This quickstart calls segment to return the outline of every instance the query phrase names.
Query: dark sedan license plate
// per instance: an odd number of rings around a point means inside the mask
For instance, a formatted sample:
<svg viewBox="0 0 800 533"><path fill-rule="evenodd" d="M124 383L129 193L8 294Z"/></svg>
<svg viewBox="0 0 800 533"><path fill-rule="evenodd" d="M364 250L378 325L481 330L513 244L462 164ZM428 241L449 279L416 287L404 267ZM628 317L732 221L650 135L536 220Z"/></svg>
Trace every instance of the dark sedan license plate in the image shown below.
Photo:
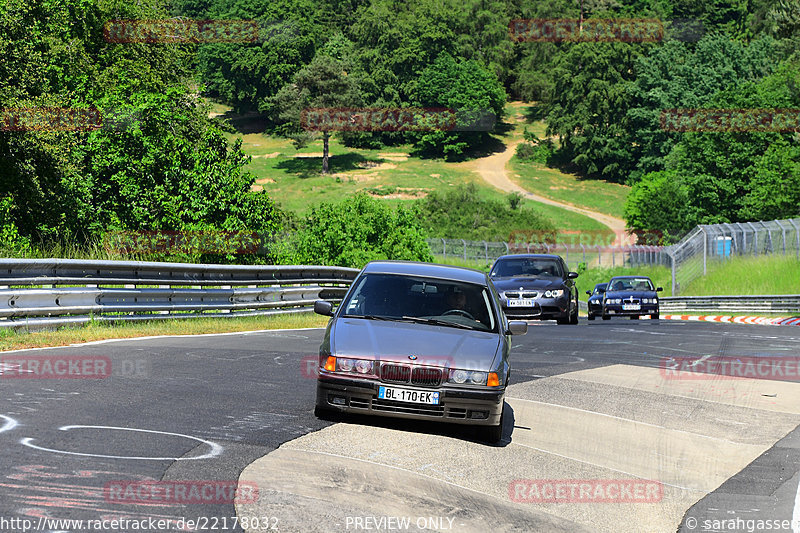
<svg viewBox="0 0 800 533"><path fill-rule="evenodd" d="M435 405L439 405L439 392L379 386L378 398L395 401L411 403L419 403Z"/></svg>

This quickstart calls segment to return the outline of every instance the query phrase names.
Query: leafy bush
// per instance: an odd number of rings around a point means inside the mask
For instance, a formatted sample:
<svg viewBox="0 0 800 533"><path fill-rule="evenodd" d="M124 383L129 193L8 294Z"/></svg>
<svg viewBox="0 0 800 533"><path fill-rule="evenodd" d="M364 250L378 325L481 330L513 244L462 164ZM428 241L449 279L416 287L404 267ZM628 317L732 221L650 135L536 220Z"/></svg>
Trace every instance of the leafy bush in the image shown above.
<svg viewBox="0 0 800 533"><path fill-rule="evenodd" d="M457 188L445 194L433 192L419 202L423 226L431 236L443 238L457 238L493 241L507 241L513 231L553 231L554 227L549 221L533 210L523 207L513 208L506 202L479 198L475 184L469 184Z"/></svg>
<svg viewBox="0 0 800 533"><path fill-rule="evenodd" d="M30 250L30 243L29 239L19 234L18 229L11 216L11 212L13 205L13 201L11 197L0 198L0 249L4 254L11 255L23 254Z"/></svg>
<svg viewBox="0 0 800 533"><path fill-rule="evenodd" d="M415 209L400 207L395 210L381 201L361 192L337 204L324 203L312 209L299 231L291 238L276 245L272 252L279 264L317 264L361 268L369 261L383 259L427 261L433 260L424 232L419 223L419 216Z"/></svg>

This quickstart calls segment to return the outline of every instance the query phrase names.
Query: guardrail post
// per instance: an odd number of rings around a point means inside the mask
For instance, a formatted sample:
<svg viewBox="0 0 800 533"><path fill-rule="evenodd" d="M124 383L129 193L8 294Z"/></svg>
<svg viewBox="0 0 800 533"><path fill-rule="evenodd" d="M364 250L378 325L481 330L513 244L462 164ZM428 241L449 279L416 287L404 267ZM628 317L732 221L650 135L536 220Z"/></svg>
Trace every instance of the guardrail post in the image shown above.
<svg viewBox="0 0 800 533"><path fill-rule="evenodd" d="M467 259L467 247L466 242L464 239L460 239L463 244L463 256L465 262Z"/></svg>
<svg viewBox="0 0 800 533"><path fill-rule="evenodd" d="M503 242L503 243L505 247L505 253L508 254L509 252L509 247L507 242Z"/></svg>
<svg viewBox="0 0 800 533"><path fill-rule="evenodd" d="M612 269L614 266L615 268L615 247L611 247Z"/></svg>
<svg viewBox="0 0 800 533"><path fill-rule="evenodd" d="M598 257L598 266L602 265L601 264L601 246L599 245L597 245Z"/></svg>
<svg viewBox="0 0 800 533"><path fill-rule="evenodd" d="M442 238L443 250L443 257L446 258L446 242L444 238Z"/></svg>
<svg viewBox="0 0 800 533"><path fill-rule="evenodd" d="M582 243L581 245L582 253L583 263L586 264L586 254L585 247Z"/></svg>
<svg viewBox="0 0 800 533"><path fill-rule="evenodd" d="M488 245L486 241L482 241L484 242L485 258L485 261L488 262Z"/></svg>

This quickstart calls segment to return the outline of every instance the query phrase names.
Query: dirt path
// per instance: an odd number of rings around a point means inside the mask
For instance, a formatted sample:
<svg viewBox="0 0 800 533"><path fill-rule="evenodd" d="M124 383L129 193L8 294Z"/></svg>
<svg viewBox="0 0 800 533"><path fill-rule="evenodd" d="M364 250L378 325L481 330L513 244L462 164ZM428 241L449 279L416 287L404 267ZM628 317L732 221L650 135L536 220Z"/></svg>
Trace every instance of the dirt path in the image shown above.
<svg viewBox="0 0 800 533"><path fill-rule="evenodd" d="M614 246L627 244L626 240L627 234L625 221L607 214L601 213L584 208L550 199L527 191L509 178L506 169L506 165L515 153L516 143L507 145L504 151L477 160L474 171L478 173L486 182L499 189L506 192L518 192L526 198L545 204L560 207L589 217L610 228L615 234Z"/></svg>

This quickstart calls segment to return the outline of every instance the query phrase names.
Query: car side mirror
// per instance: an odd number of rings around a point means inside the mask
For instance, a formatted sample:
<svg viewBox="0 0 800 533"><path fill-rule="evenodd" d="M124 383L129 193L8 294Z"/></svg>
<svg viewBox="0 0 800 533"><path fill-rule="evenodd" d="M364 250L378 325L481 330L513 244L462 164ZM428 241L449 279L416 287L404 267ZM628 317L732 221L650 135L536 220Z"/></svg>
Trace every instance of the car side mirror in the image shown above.
<svg viewBox="0 0 800 533"><path fill-rule="evenodd" d="M528 330L528 326L527 322L523 321L508 321L508 329L507 333L511 335L525 335Z"/></svg>
<svg viewBox="0 0 800 533"><path fill-rule="evenodd" d="M328 316L333 316L333 305L330 301L318 300L314 302L314 312L321 315Z"/></svg>
<svg viewBox="0 0 800 533"><path fill-rule="evenodd" d="M592 291L586 290L588 291L585 291L586 294L590 296L592 295Z"/></svg>
<svg viewBox="0 0 800 533"><path fill-rule="evenodd" d="M567 279L574 279L578 278L579 274L575 272L569 272L567 277L569 278Z"/></svg>
<svg viewBox="0 0 800 533"><path fill-rule="evenodd" d="M660 292L663 291L663 287L657 287L656 290L656 292Z"/></svg>

